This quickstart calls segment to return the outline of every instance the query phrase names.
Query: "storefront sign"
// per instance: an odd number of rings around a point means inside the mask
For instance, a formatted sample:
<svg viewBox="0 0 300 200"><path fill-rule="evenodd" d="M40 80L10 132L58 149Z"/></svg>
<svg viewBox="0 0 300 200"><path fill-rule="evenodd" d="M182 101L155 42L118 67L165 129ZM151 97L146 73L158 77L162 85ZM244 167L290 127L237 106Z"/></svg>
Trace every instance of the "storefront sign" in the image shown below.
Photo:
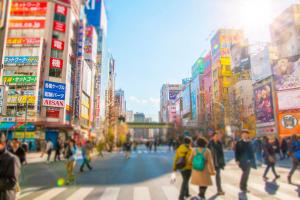
<svg viewBox="0 0 300 200"><path fill-rule="evenodd" d="M35 104L35 100L36 100L35 96L26 96L24 95L20 96L15 95L11 96L8 96L7 99L7 105L25 104L27 103L30 104Z"/></svg>
<svg viewBox="0 0 300 200"><path fill-rule="evenodd" d="M51 68L56 69L62 69L63 67L63 60L62 59L54 58L50 58L50 68L53 69Z"/></svg>
<svg viewBox="0 0 300 200"><path fill-rule="evenodd" d="M29 84L36 83L37 81L37 76L3 76L3 81L4 83L21 84Z"/></svg>
<svg viewBox="0 0 300 200"><path fill-rule="evenodd" d="M38 63L38 56L6 56L4 59L4 64L7 65L16 65L20 64L27 65L37 65Z"/></svg>
<svg viewBox="0 0 300 200"><path fill-rule="evenodd" d="M55 13L58 14L65 16L67 15L67 7L63 6L59 4L55 4Z"/></svg>
<svg viewBox="0 0 300 200"><path fill-rule="evenodd" d="M18 20L14 19L9 21L9 28L12 29L41 29L45 28L45 20Z"/></svg>
<svg viewBox="0 0 300 200"><path fill-rule="evenodd" d="M60 107L64 107L65 93L65 84L61 83L46 81L45 81L44 85L43 104L45 106Z"/></svg>
<svg viewBox="0 0 300 200"><path fill-rule="evenodd" d="M51 118L59 118L60 110L52 108L47 108L46 113L46 117Z"/></svg>
<svg viewBox="0 0 300 200"><path fill-rule="evenodd" d="M258 137L270 135L275 135L277 131L276 132L276 127L275 125L273 126L257 127L256 130L256 136Z"/></svg>
<svg viewBox="0 0 300 200"><path fill-rule="evenodd" d="M12 2L11 7L10 14L13 16L42 16L46 15L47 9L47 2L37 2L28 1L24 2Z"/></svg>
<svg viewBox="0 0 300 200"><path fill-rule="evenodd" d="M52 39L52 49L61 50L61 51L64 50L64 42L56 39Z"/></svg>
<svg viewBox="0 0 300 200"><path fill-rule="evenodd" d="M64 107L65 102L64 100L60 100L46 99L44 97L43 101L43 105L45 106L54 107Z"/></svg>
<svg viewBox="0 0 300 200"><path fill-rule="evenodd" d="M36 137L36 133L34 132L14 132L14 138L21 139L27 138L28 139L34 139Z"/></svg>
<svg viewBox="0 0 300 200"><path fill-rule="evenodd" d="M52 99L56 99L63 100L65 99L65 93L61 93L50 91L44 91L44 98Z"/></svg>
<svg viewBox="0 0 300 200"><path fill-rule="evenodd" d="M61 32L65 32L66 29L66 25L63 23L62 22L54 21L53 28L53 30Z"/></svg>
<svg viewBox="0 0 300 200"><path fill-rule="evenodd" d="M279 116L279 133L280 137L290 136L291 135L295 134L300 133L300 113L298 112L286 112L284 113L280 113Z"/></svg>
<svg viewBox="0 0 300 200"><path fill-rule="evenodd" d="M7 43L5 44L10 45L33 45L37 46L40 45L40 38L8 38L7 41Z"/></svg>

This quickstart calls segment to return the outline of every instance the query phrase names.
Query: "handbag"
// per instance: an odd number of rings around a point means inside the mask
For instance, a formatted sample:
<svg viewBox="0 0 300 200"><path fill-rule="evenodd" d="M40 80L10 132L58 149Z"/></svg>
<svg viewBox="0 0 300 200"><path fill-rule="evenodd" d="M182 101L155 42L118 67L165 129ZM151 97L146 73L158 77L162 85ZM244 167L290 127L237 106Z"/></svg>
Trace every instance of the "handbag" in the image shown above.
<svg viewBox="0 0 300 200"><path fill-rule="evenodd" d="M268 157L268 161L272 164L276 162L276 159L272 156L269 155Z"/></svg>

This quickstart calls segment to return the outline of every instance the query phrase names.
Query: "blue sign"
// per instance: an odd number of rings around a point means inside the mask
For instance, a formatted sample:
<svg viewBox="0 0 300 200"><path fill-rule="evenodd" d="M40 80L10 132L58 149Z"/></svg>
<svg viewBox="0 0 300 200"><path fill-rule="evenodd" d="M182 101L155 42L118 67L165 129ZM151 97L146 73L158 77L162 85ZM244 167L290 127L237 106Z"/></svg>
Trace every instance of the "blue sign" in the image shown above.
<svg viewBox="0 0 300 200"><path fill-rule="evenodd" d="M100 29L101 19L101 5L103 0L87 0L85 4L85 12L87 19L88 25L92 25L93 26L97 29Z"/></svg>
<svg viewBox="0 0 300 200"><path fill-rule="evenodd" d="M4 64L6 65L17 64L22 64L33 65L37 65L38 63L38 56L5 56L4 60Z"/></svg>
<svg viewBox="0 0 300 200"><path fill-rule="evenodd" d="M43 97L48 99L61 100L65 100L65 88L66 88L65 84L61 83L46 81L44 83L44 93Z"/></svg>

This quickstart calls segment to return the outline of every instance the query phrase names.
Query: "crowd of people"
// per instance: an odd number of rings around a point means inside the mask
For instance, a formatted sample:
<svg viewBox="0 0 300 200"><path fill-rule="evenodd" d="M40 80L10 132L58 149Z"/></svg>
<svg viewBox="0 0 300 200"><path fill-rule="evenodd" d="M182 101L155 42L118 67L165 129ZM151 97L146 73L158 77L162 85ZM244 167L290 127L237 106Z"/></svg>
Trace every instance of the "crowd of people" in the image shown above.
<svg viewBox="0 0 300 200"><path fill-rule="evenodd" d="M183 200L190 197L189 188L189 183L191 178L191 184L199 186L199 196L201 200L205 200L205 194L208 187L212 185L212 176L215 176L216 181L217 195L224 195L225 193L222 187L221 172L224 168L226 164L224 154L222 135L216 132L215 132L210 135L209 141L207 138L200 136L193 141L190 137L186 136L178 140L179 145L176 150L173 167L174 172L180 171L182 178L179 200ZM283 139L280 143L277 139L270 137L257 138L251 139L248 130L242 130L241 133L240 138L232 141L232 147L235 153L235 160L242 173L240 181L240 188L241 192L246 193L250 192L248 189L248 181L250 174L252 168L256 169L259 165L260 167L264 161L266 167L262 177L265 181L268 180L268 173L271 168L275 178L279 180L280 176L276 171L275 166L278 159L292 158L292 167L287 178L288 182L292 184L292 176L300 164L300 141L295 134L292 137ZM175 177L174 173L171 177Z"/></svg>

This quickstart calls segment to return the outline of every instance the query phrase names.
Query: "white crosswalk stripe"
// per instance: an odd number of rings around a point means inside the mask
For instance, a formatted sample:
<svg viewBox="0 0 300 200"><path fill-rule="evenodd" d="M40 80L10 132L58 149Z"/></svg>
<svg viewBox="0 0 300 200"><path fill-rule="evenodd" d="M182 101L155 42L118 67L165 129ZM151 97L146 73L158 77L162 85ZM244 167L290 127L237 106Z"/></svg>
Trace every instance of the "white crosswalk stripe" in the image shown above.
<svg viewBox="0 0 300 200"><path fill-rule="evenodd" d="M103 194L99 199L100 200L117 200L118 196L119 196L120 188L114 187L108 187L110 188L106 188Z"/></svg>
<svg viewBox="0 0 300 200"><path fill-rule="evenodd" d="M280 191L276 191L274 195L271 195L280 199L285 199L290 200L288 199L293 199L296 197L285 193L284 193ZM257 190L263 193L266 193L265 188L266 187L261 185L263 184L257 184L259 183L252 182L250 185L252 188Z"/></svg>
<svg viewBox="0 0 300 200"><path fill-rule="evenodd" d="M149 190L147 187L137 187L135 188L134 189L134 198L132 199L137 200L151 200L151 198Z"/></svg>
<svg viewBox="0 0 300 200"><path fill-rule="evenodd" d="M240 192L239 188L232 185L226 184L224 184L223 187L225 190L225 191L238 199L239 199L238 195ZM260 200L262 199L251 194L247 194L247 199L250 200Z"/></svg>
<svg viewBox="0 0 300 200"><path fill-rule="evenodd" d="M174 186L163 186L162 189L167 199L168 200L173 200L178 199L179 195L179 190Z"/></svg>
<svg viewBox="0 0 300 200"><path fill-rule="evenodd" d="M51 189L44 193L40 196L34 199L35 200L49 200L53 198L66 190L66 188L55 188Z"/></svg>
<svg viewBox="0 0 300 200"><path fill-rule="evenodd" d="M89 187L84 187L77 190L77 191L67 198L67 200L74 200L74 199L78 200L82 200L86 198L94 189L95 188Z"/></svg>
<svg viewBox="0 0 300 200"><path fill-rule="evenodd" d="M39 188L25 188L27 189L22 189L20 193L19 192L17 197L19 198L17 199L20 199L30 195L31 194L37 191Z"/></svg>

